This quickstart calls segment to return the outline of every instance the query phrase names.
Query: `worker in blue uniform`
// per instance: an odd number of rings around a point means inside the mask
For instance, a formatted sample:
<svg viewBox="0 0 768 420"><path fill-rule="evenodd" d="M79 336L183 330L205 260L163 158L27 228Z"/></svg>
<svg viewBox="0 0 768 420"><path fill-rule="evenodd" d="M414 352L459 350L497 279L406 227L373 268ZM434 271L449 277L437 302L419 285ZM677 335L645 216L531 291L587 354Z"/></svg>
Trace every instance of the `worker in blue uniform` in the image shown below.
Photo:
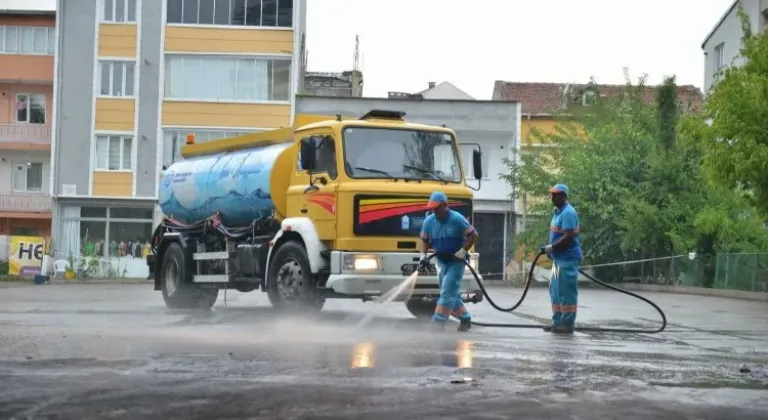
<svg viewBox="0 0 768 420"><path fill-rule="evenodd" d="M569 189L565 184L558 184L550 189L552 203L555 207L550 227L549 244L545 246L543 250L553 262L552 273L549 286L552 309L552 325L545 328L545 331L562 334L572 334L574 330L578 300L578 270L583 257L579 237L579 220L577 212L568 202Z"/></svg>
<svg viewBox="0 0 768 420"><path fill-rule="evenodd" d="M469 257L469 251L478 237L476 230L462 214L449 208L447 204L447 197L443 192L437 191L431 195L427 206L432 212L424 221L421 231L420 252L421 252L420 267L428 266L426 253L430 246L438 256L436 257L439 273L440 295L432 320L435 329L442 330L451 314L460 320L458 331L468 331L471 327L471 314L467 311L460 293L460 289L465 270L465 262Z"/></svg>

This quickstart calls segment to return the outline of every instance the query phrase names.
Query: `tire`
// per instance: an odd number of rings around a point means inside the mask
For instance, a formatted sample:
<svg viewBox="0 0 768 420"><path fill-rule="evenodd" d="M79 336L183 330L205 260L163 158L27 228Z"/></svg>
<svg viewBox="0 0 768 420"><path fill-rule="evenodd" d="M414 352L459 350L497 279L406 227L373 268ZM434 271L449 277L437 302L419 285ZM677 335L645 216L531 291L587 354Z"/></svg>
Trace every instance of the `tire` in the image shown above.
<svg viewBox="0 0 768 420"><path fill-rule="evenodd" d="M267 292L271 305L278 310L287 310L291 312L320 312L325 302L325 298L320 294L316 286L315 276L312 274L306 251L302 245L294 241L288 241L279 246L269 264Z"/></svg>
<svg viewBox="0 0 768 420"><path fill-rule="evenodd" d="M423 320L430 320L435 310L438 301L429 302L425 302L420 298L413 298L405 301L405 305L409 312L417 318Z"/></svg>
<svg viewBox="0 0 768 420"><path fill-rule="evenodd" d="M183 252L180 245L175 242L171 242L168 246L164 254L160 270L162 296L167 307L174 309L199 309L208 310L215 304L218 294L218 289L214 288L205 288L186 282L187 276Z"/></svg>

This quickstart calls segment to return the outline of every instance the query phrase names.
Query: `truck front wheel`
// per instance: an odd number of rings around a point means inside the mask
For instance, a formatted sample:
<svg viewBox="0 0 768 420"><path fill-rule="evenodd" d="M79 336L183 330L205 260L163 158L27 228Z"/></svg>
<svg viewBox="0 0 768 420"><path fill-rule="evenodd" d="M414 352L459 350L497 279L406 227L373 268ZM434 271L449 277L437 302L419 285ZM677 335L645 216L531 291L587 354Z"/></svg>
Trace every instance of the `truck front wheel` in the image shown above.
<svg viewBox="0 0 768 420"><path fill-rule="evenodd" d="M430 320L434 312L436 307L437 301L429 301L425 302L422 298L413 298L406 300L405 305L409 312L417 318L424 320Z"/></svg>
<svg viewBox="0 0 768 420"><path fill-rule="evenodd" d="M210 309L214 304L218 295L218 289L212 288L204 288L187 282L186 266L184 263L184 256L180 245L175 242L171 242L168 246L164 254L160 271L162 296L168 308L179 309Z"/></svg>
<svg viewBox="0 0 768 420"><path fill-rule="evenodd" d="M315 277L312 273L306 251L302 245L294 241L284 242L279 246L270 262L269 267L267 292L271 305L277 309L288 309L292 311L321 311L325 300L320 294L317 289Z"/></svg>

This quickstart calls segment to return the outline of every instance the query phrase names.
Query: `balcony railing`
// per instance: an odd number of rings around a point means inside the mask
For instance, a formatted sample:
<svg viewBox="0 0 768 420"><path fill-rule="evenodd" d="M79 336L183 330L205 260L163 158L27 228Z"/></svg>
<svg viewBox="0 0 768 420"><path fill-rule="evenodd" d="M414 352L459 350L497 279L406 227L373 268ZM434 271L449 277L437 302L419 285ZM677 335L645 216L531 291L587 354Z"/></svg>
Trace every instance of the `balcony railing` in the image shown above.
<svg viewBox="0 0 768 420"><path fill-rule="evenodd" d="M52 200L51 196L43 194L22 193L14 194L0 194L0 212L17 212L40 213L47 213L51 212L52 204Z"/></svg>
<svg viewBox="0 0 768 420"><path fill-rule="evenodd" d="M40 124L0 124L0 146L7 144L20 144L47 145L51 145L51 126Z"/></svg>

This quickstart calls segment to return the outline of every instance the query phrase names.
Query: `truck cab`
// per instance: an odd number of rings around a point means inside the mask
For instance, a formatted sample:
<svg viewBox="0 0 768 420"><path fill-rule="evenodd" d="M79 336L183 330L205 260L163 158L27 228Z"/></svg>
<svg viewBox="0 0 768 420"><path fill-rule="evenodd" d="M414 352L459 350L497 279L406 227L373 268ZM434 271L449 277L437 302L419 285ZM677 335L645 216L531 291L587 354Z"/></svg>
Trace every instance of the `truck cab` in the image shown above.
<svg viewBox="0 0 768 420"><path fill-rule="evenodd" d="M396 294L391 294L418 266L418 245L421 226L428 213L426 206L430 193L439 190L449 197L448 206L473 221L473 192L465 178L456 133L449 128L408 123L403 112L374 110L359 119L326 118L290 129L292 137L284 139L285 148L274 160L268 188L274 206L275 232L255 232L252 239L222 238L219 246L209 239L199 241L191 260L223 259L216 274L198 264L180 283L210 291L225 287L246 290L254 285L267 293L273 306L281 308L320 308L327 298L382 299L404 301L409 311L417 317L430 317L440 292L436 267L421 273L414 286ZM156 289L164 290L163 269L153 270L160 263L164 239L183 234L183 229L170 228L159 234L149 267L154 273ZM483 296L467 268L462 289L465 302L479 302ZM481 178L479 145L475 148L472 162L477 180ZM226 150L230 151L255 146L233 138ZM479 255L472 252L469 264L477 268ZM197 155L194 145L182 154ZM260 139L269 138L267 133L258 133ZM197 150L215 147L207 144ZM274 133L273 140L282 136Z"/></svg>

